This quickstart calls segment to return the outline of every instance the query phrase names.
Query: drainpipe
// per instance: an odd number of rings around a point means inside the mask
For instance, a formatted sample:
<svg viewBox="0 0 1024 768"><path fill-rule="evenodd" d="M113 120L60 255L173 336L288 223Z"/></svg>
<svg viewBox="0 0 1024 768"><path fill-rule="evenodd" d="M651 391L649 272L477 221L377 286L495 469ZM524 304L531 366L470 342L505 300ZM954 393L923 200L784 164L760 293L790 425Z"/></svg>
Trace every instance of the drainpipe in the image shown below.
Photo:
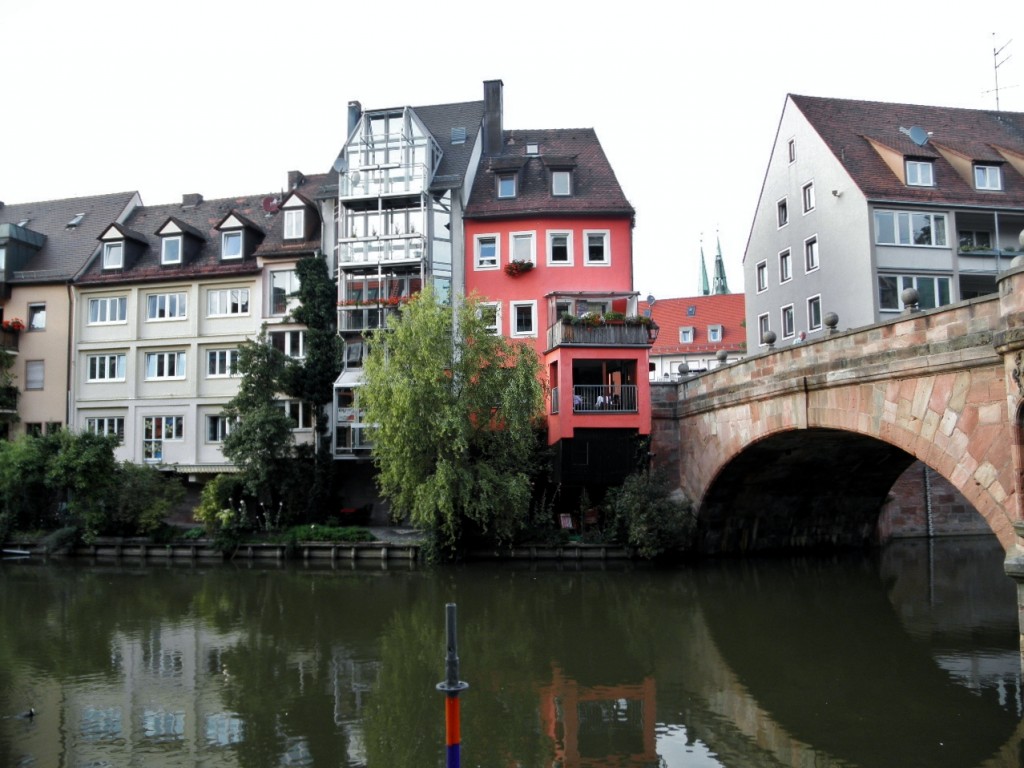
<svg viewBox="0 0 1024 768"><path fill-rule="evenodd" d="M926 532L928 539L933 538L934 534L933 516L931 494L930 468L926 465L924 467L924 486L925 500L926 522Z"/></svg>

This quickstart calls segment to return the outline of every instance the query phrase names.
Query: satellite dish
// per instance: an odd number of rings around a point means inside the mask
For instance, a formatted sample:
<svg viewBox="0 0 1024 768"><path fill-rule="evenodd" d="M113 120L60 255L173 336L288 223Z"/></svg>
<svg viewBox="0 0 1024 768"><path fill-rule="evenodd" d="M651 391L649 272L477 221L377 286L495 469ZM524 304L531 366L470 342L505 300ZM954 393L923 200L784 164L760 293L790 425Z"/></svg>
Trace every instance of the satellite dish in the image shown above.
<svg viewBox="0 0 1024 768"><path fill-rule="evenodd" d="M346 170L347 164L343 155L339 155L334 162L332 167L335 172L341 173Z"/></svg>
<svg viewBox="0 0 1024 768"><path fill-rule="evenodd" d="M280 202L278 198L273 196L268 196L262 199L262 204L263 210L267 213L276 213L279 209L279 204Z"/></svg>
<svg viewBox="0 0 1024 768"><path fill-rule="evenodd" d="M912 142L919 146L923 146L928 143L929 134L926 130L919 126L916 125L909 128L900 127L899 130L910 138Z"/></svg>
<svg viewBox="0 0 1024 768"><path fill-rule="evenodd" d="M653 294L648 294L647 299L646 299L648 304L653 305L655 302L655 298Z"/></svg>
<svg viewBox="0 0 1024 768"><path fill-rule="evenodd" d="M353 171L350 175L350 179L353 186L357 186L360 181L360 175L358 171Z"/></svg>

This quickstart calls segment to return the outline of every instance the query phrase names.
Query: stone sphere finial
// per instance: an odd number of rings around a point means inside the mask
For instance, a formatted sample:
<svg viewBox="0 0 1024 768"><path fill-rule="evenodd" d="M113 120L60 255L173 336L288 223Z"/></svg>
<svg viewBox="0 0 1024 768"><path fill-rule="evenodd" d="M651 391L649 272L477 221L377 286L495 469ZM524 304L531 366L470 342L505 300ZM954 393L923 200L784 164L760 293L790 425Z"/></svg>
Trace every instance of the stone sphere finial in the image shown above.
<svg viewBox="0 0 1024 768"><path fill-rule="evenodd" d="M837 313L831 311L826 313L825 314L823 320L824 325L829 329L829 333L834 333L836 332L839 320Z"/></svg>
<svg viewBox="0 0 1024 768"><path fill-rule="evenodd" d="M775 332L771 330L767 330L762 337L762 343L766 344L769 349L773 349L775 343L777 339L777 336Z"/></svg>
<svg viewBox="0 0 1024 768"><path fill-rule="evenodd" d="M917 311L920 298L919 293L915 288L907 288L902 291L900 295L906 311L911 312Z"/></svg>
<svg viewBox="0 0 1024 768"><path fill-rule="evenodd" d="M716 353L716 359L721 363L726 363L728 356L728 352L723 349L719 349Z"/></svg>

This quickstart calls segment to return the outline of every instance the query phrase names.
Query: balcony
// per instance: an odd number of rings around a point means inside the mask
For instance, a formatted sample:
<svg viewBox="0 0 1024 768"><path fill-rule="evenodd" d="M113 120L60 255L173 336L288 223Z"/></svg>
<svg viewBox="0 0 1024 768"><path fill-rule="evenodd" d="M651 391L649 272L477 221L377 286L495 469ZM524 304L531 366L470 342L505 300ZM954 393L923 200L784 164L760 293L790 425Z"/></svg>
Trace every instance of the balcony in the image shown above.
<svg viewBox="0 0 1024 768"><path fill-rule="evenodd" d="M0 349L5 352L17 352L19 341L19 331L6 329L0 330Z"/></svg>
<svg viewBox="0 0 1024 768"><path fill-rule="evenodd" d="M419 163L405 164L395 163L368 164L341 174L339 186L339 196L344 199L351 198L377 197L381 195L422 193L426 188L429 177L427 166Z"/></svg>
<svg viewBox="0 0 1024 768"><path fill-rule="evenodd" d="M17 387L10 385L0 386L0 413L17 413L17 404L19 393Z"/></svg>
<svg viewBox="0 0 1024 768"><path fill-rule="evenodd" d="M338 307L339 323L339 331L363 331L386 327L386 316L398 314L400 305L391 303L365 303L357 305L343 305Z"/></svg>
<svg viewBox="0 0 1024 768"><path fill-rule="evenodd" d="M423 260L424 242L422 235L412 234L410 235L399 235L383 236L370 240L344 240L339 242L339 266L404 262L413 262Z"/></svg>
<svg viewBox="0 0 1024 768"><path fill-rule="evenodd" d="M605 347L650 347L657 335L657 325L648 326L640 324L600 324L596 325L578 324L568 324L559 322L548 328L547 348L552 349L558 346L569 345Z"/></svg>

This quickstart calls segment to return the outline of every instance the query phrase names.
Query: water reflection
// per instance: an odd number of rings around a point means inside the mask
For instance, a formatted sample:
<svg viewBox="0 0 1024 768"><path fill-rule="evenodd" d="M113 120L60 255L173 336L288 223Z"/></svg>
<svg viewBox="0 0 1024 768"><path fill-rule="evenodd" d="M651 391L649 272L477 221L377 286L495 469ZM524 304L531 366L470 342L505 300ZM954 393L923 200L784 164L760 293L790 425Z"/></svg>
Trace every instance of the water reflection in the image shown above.
<svg viewBox="0 0 1024 768"><path fill-rule="evenodd" d="M434 688L443 675L443 605L459 603L461 675L472 687L463 696L463 759L467 765L588 767L595 766L933 766L1018 765L1021 699L1014 587L1001 571L1002 552L989 540L902 543L875 557L720 562L683 570L472 567L393 571L231 567L3 564L0 579L0 765L57 766L137 764L227 766L443 766L443 698ZM18 718L30 705L40 712L35 718Z"/></svg>

